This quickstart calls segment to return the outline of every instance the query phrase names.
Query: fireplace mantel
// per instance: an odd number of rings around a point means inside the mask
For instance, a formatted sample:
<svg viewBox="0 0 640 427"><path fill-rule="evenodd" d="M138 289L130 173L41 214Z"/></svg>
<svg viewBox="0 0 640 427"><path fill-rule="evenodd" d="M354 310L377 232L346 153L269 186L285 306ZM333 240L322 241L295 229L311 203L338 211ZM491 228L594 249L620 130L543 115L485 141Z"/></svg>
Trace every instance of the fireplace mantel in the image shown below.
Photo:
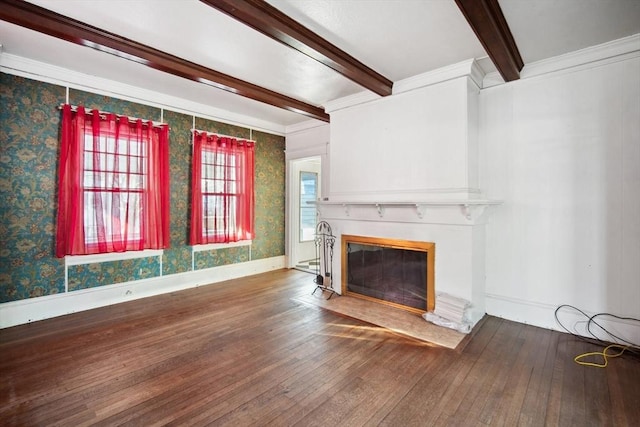
<svg viewBox="0 0 640 427"><path fill-rule="evenodd" d="M344 201L322 201L314 202L323 216L327 215L331 216L328 211L338 208L342 210L342 214L346 217L356 219L355 217L365 215L369 212L374 212L380 220L392 220L396 219L398 211L403 212L408 210L412 212L417 222L426 219L427 212L433 209L449 210L453 209L461 215L463 220L470 222L474 222L480 218L488 207L502 204L501 200L477 199L453 200L433 200L413 202L405 201L382 202ZM356 209L360 211L354 215ZM390 213L393 211L396 215Z"/></svg>
<svg viewBox="0 0 640 427"><path fill-rule="evenodd" d="M473 325L485 314L484 294L485 290L485 240L486 226L491 214L502 201L482 198L443 198L420 197L382 201L377 201L372 197L367 200L359 200L355 197L315 202L320 219L331 224L340 245L343 234L386 239L398 239L410 241L433 242L438 248L435 269L436 278L435 283L436 290L471 301L469 315ZM332 279L333 283L342 283L342 268L336 268Z"/></svg>

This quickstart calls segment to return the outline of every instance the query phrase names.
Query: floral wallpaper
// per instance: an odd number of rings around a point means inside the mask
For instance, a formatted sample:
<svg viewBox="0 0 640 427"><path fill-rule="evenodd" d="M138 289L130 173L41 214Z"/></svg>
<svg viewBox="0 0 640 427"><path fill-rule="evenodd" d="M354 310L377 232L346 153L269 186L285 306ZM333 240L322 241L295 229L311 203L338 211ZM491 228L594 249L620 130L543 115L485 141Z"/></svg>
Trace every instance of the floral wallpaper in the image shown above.
<svg viewBox="0 0 640 427"><path fill-rule="evenodd" d="M210 133L216 133L233 137L247 139L251 139L251 130L249 129L234 125L222 123L211 120L196 117L195 124L196 129Z"/></svg>
<svg viewBox="0 0 640 427"><path fill-rule="evenodd" d="M65 88L49 84L0 73L0 273L0 302L17 300L64 292L64 261L54 257L54 241L56 210L56 184L58 149L58 134L60 113L56 106L65 101Z"/></svg>
<svg viewBox="0 0 640 427"><path fill-rule="evenodd" d="M221 249L206 251L202 251L194 253L195 269L197 270L241 262L247 262L250 258L250 250L249 246L242 246L240 247L236 247Z"/></svg>
<svg viewBox="0 0 640 427"><path fill-rule="evenodd" d="M147 120L160 121L161 117L161 109L114 98L108 96L95 94L74 89L69 89L69 103L73 105L82 105L88 109L97 109L103 111L139 118Z"/></svg>
<svg viewBox="0 0 640 427"><path fill-rule="evenodd" d="M54 256L58 161L60 114L58 105L65 102L65 87L0 73L0 243L0 303L65 292L65 261ZM156 121L165 120L170 126L170 190L171 234L170 249L165 249L161 260L157 257L68 266L68 292L100 286L191 271L193 262L196 270L257 259L284 255L285 141L283 137L196 117L195 124L197 129L256 140L256 237L251 247L237 247L192 253L188 240L190 211L191 131L193 116L69 88L69 103Z"/></svg>
<svg viewBox="0 0 640 427"><path fill-rule="evenodd" d="M164 250L162 265L164 275L186 272L191 270L192 262L191 248L188 244L189 238L190 198L191 166L191 129L193 120L192 116L169 111L164 111L164 121L170 124L170 196L170 248Z"/></svg>
<svg viewBox="0 0 640 427"><path fill-rule="evenodd" d="M145 258L141 258L90 264L68 266L68 290L71 291L99 286L155 277L160 275L160 267L158 257L149 257Z"/></svg>
<svg viewBox="0 0 640 427"><path fill-rule="evenodd" d="M283 137L261 132L253 132L253 138L256 142L256 176L255 180L256 196L256 216L255 220L256 234L252 247L252 259L260 259L283 255L285 250L285 141Z"/></svg>

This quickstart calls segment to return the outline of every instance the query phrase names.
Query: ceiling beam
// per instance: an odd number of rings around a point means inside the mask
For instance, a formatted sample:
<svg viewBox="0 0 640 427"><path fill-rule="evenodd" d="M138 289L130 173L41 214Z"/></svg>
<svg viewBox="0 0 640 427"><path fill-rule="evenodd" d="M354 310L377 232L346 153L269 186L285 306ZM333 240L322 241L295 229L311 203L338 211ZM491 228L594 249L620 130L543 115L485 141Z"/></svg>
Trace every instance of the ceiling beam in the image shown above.
<svg viewBox="0 0 640 427"><path fill-rule="evenodd" d="M201 0L201 1L247 25L269 37L294 49L332 69L356 83L382 96L391 95L393 82L383 76L286 15L263 0Z"/></svg>
<svg viewBox="0 0 640 427"><path fill-rule="evenodd" d="M124 58L170 74L201 83L290 111L329 123L329 115L321 108L219 72L169 54L118 35L100 29L27 2L16 0L0 0L0 19L42 33L80 45L86 46Z"/></svg>
<svg viewBox="0 0 640 427"><path fill-rule="evenodd" d="M457 4L501 75L507 82L519 79L524 64L514 39L497 0L455 0Z"/></svg>

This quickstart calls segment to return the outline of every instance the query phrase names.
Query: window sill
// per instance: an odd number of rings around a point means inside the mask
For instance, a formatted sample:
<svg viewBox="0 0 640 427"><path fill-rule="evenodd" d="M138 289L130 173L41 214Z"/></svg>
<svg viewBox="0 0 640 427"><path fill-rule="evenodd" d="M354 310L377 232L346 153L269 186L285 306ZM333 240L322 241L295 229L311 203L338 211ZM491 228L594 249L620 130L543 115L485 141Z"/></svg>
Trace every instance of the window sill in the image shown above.
<svg viewBox="0 0 640 427"><path fill-rule="evenodd" d="M204 244L192 246L192 251L195 252L205 251L235 247L247 246L251 246L253 240L241 240L243 241L224 243L216 243Z"/></svg>
<svg viewBox="0 0 640 427"><path fill-rule="evenodd" d="M164 250L160 249L161 250L147 250L137 251L119 252L100 254L85 255L65 256L65 263L67 266L76 265L81 265L95 263L100 263L113 261L117 261L140 258L162 256Z"/></svg>

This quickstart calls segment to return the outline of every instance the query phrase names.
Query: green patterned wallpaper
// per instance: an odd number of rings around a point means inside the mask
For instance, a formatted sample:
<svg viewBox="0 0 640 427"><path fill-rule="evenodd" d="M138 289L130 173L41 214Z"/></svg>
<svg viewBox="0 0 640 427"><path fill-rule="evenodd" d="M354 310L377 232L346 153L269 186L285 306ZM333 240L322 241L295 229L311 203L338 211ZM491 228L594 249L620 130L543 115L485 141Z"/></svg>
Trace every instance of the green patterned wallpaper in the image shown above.
<svg viewBox="0 0 640 427"><path fill-rule="evenodd" d="M255 221L256 235L252 249L252 259L259 259L272 257L284 254L285 247L285 151L284 138L261 132L253 132L253 138L256 142L256 217Z"/></svg>
<svg viewBox="0 0 640 427"><path fill-rule="evenodd" d="M141 258L107 262L68 266L68 289L71 291L105 285L155 277L159 275L159 269L160 269L158 257Z"/></svg>
<svg viewBox="0 0 640 427"><path fill-rule="evenodd" d="M64 260L54 257L58 139L60 116L57 106L65 101L65 88L0 72L0 303L65 292L65 277ZM192 267L192 251L188 243L190 208L190 177L192 116L165 110L163 118L170 126L170 177L171 247L164 251L161 264L157 257L69 266L67 287L70 291L190 271ZM285 147L284 137L261 132L252 132L246 128L195 117L196 129L256 140L256 237L251 247L235 247L194 253L195 270L258 259L284 255ZM157 108L82 91L69 89L69 103L136 117L160 121L162 112Z"/></svg>
<svg viewBox="0 0 640 427"><path fill-rule="evenodd" d="M187 245L189 238L189 221L190 215L189 204L191 175L190 171L191 157L191 128L193 120L192 116L182 114L169 111L164 111L164 120L170 124L170 198L171 202L170 211L170 248L164 250L162 265L164 275L186 272L191 270L191 247Z"/></svg>
<svg viewBox="0 0 640 427"><path fill-rule="evenodd" d="M69 103L73 105L82 105L89 109L95 109L147 120L161 121L161 111L159 108L147 106L106 96L70 89L69 92Z"/></svg>
<svg viewBox="0 0 640 427"><path fill-rule="evenodd" d="M64 292L64 261L54 257L57 167L58 151L58 134L60 113L56 106L65 101L65 88L0 73L0 274L0 302L23 299Z"/></svg>
<svg viewBox="0 0 640 427"><path fill-rule="evenodd" d="M195 268L196 270L229 264L248 261L250 257L249 252L249 246L242 246L240 247L236 247L205 251L195 253Z"/></svg>

